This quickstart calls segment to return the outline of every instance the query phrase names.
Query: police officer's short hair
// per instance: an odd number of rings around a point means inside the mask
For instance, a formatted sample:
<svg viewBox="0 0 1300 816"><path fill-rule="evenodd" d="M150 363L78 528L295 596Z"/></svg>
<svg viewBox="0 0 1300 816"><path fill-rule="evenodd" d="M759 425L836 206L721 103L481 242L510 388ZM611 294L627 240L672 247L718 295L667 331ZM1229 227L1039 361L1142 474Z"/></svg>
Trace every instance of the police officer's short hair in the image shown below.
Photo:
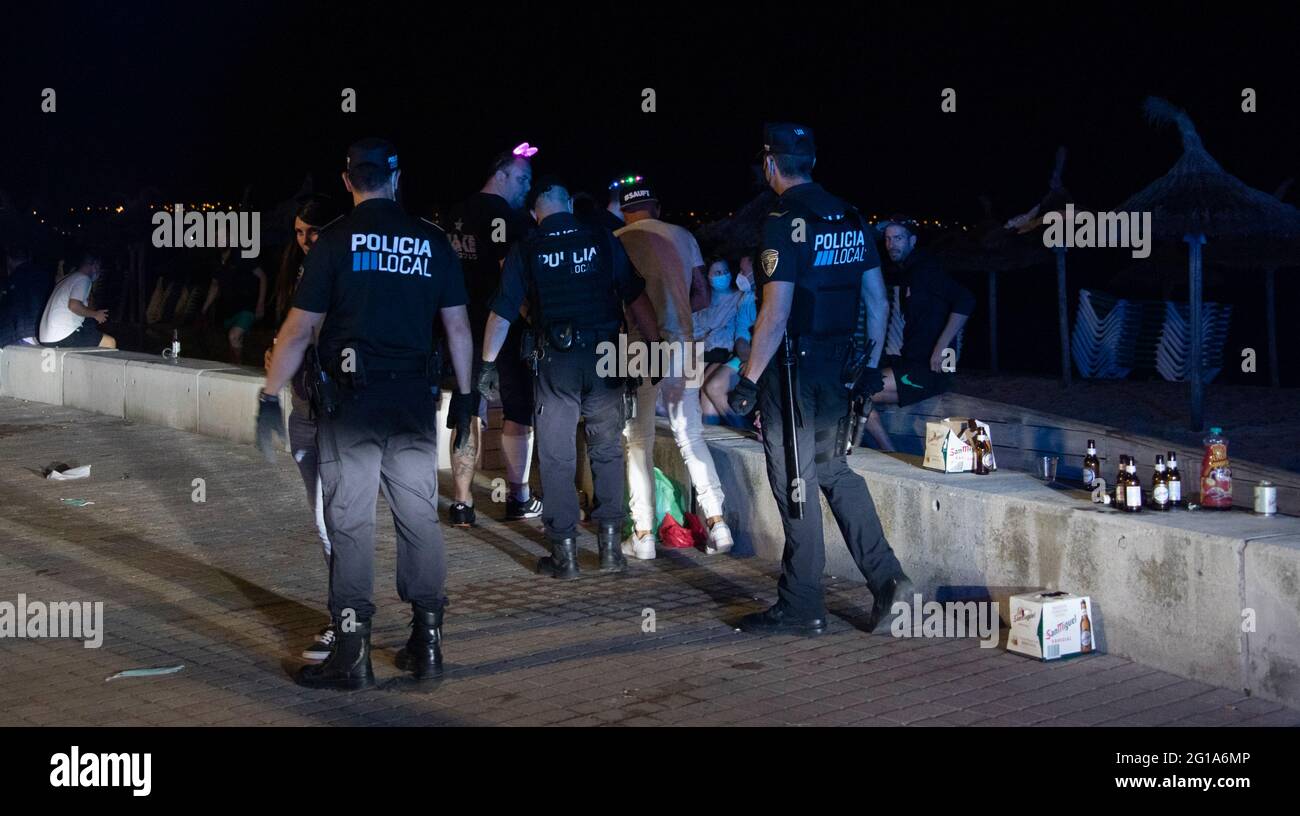
<svg viewBox="0 0 1300 816"><path fill-rule="evenodd" d="M394 173L387 168L368 163L363 163L347 170L348 179L354 189L360 192L366 193L374 191L388 183Z"/></svg>
<svg viewBox="0 0 1300 816"><path fill-rule="evenodd" d="M777 169L783 176L792 177L804 177L811 173L816 157L809 155L800 155L772 153Z"/></svg>
<svg viewBox="0 0 1300 816"><path fill-rule="evenodd" d="M563 192L563 198L572 198L567 184L560 178L554 175L546 175L533 184L526 202L527 208L531 209L535 208L537 200L542 197L555 198L557 191Z"/></svg>

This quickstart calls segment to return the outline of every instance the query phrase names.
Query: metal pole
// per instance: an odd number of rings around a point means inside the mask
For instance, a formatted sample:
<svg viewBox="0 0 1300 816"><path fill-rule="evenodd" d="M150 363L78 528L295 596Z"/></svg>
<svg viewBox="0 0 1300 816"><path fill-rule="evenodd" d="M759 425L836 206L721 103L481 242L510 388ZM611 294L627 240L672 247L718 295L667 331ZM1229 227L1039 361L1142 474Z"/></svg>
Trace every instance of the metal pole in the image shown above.
<svg viewBox="0 0 1300 816"><path fill-rule="evenodd" d="M1277 344L1276 293L1275 286L1276 268L1270 267L1265 270L1266 319L1270 383L1273 388L1280 388L1280 365Z"/></svg>
<svg viewBox="0 0 1300 816"><path fill-rule="evenodd" d="M996 375L999 371L997 315L997 273L991 269L988 273L988 308L990 356L990 372Z"/></svg>
<svg viewBox="0 0 1300 816"><path fill-rule="evenodd" d="M1058 315L1062 378L1063 384L1068 387L1071 383L1071 370L1066 280L1065 247L1056 247L1054 250L1056 257L1058 292Z"/></svg>
<svg viewBox="0 0 1300 816"><path fill-rule="evenodd" d="M1189 385L1191 431L1203 431L1203 386L1201 369L1203 353L1202 294L1202 246L1205 242L1205 235L1197 233L1183 236L1189 247L1189 312L1190 340L1186 371Z"/></svg>

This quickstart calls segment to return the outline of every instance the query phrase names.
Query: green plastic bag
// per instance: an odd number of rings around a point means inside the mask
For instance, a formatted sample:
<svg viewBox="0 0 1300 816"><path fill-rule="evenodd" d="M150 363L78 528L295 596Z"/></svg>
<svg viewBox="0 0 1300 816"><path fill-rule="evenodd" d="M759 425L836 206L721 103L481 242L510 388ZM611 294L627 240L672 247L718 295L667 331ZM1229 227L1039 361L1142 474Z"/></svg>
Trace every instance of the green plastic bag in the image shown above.
<svg viewBox="0 0 1300 816"><path fill-rule="evenodd" d="M683 497L683 488L663 474L661 470L656 467L654 471L655 489L655 531L663 524L665 515L671 514L679 524L685 525L685 515Z"/></svg>
<svg viewBox="0 0 1300 816"><path fill-rule="evenodd" d="M680 524L685 525L683 499L684 488L667 477L657 466L654 471L655 507L655 518L654 529L656 533L663 523L665 515L671 514ZM624 530L624 537L630 537L633 533L634 525L629 513ZM625 503L630 502L630 498L625 495Z"/></svg>

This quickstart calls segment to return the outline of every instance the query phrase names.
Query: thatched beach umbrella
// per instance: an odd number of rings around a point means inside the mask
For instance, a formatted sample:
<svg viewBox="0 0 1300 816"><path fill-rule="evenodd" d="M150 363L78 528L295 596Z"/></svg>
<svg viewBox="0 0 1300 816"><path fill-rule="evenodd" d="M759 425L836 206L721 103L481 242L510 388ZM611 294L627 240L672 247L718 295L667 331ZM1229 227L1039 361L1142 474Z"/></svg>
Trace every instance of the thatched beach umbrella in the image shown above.
<svg viewBox="0 0 1300 816"><path fill-rule="evenodd" d="M1227 173L1206 151L1188 115L1164 99L1150 97L1145 104L1146 115L1154 124L1176 123L1182 138L1183 154L1171 169L1120 206L1121 211L1152 212L1152 229L1157 240L1184 240L1189 246L1189 289L1190 355L1187 365L1192 430L1199 431L1203 426L1203 386L1201 371L1203 335L1202 316L1202 247L1207 241L1228 242L1244 251L1274 256L1300 237L1300 212Z"/></svg>

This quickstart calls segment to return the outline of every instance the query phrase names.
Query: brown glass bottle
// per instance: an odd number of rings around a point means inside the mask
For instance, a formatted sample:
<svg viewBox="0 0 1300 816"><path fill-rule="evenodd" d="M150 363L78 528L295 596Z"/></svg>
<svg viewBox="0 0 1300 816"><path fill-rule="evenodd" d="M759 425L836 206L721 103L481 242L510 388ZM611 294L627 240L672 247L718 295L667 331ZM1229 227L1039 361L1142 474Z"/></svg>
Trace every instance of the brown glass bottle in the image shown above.
<svg viewBox="0 0 1300 816"><path fill-rule="evenodd" d="M1157 455L1151 484L1150 503L1151 508L1158 511L1168 511L1171 507L1169 500L1168 474L1163 455Z"/></svg>
<svg viewBox="0 0 1300 816"><path fill-rule="evenodd" d="M1088 612L1086 599L1081 599L1080 643L1080 653L1085 654L1092 652L1093 648L1093 637L1092 628Z"/></svg>
<svg viewBox="0 0 1300 816"><path fill-rule="evenodd" d="M1082 468L1082 477L1084 485L1087 489L1092 489L1096 481L1100 476L1100 462L1097 456L1096 444L1095 440L1089 439L1088 441L1086 454L1083 459Z"/></svg>
<svg viewBox="0 0 1300 816"><path fill-rule="evenodd" d="M992 468L992 447L985 432L982 428L977 431L974 446L974 472L978 475L990 475Z"/></svg>
<svg viewBox="0 0 1300 816"><path fill-rule="evenodd" d="M1143 489L1132 457L1127 457L1124 488L1124 500L1120 508L1127 512L1140 512L1143 508Z"/></svg>
<svg viewBox="0 0 1300 816"><path fill-rule="evenodd" d="M1176 451L1168 451L1167 458L1167 467L1166 482L1169 493L1169 501L1170 507L1184 507L1184 501L1182 495L1182 482L1178 467Z"/></svg>

